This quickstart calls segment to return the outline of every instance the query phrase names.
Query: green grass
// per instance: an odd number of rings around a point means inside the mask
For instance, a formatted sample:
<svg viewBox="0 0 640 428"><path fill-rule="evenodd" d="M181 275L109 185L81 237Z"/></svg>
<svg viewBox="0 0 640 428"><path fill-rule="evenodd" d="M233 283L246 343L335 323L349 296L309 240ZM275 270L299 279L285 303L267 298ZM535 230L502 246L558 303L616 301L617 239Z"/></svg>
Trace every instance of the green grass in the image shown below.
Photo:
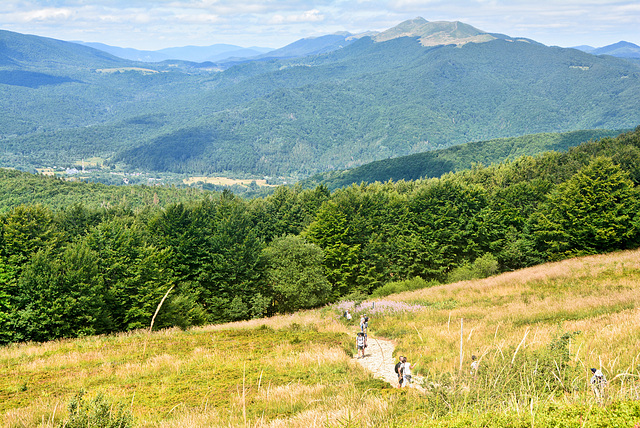
<svg viewBox="0 0 640 428"><path fill-rule="evenodd" d="M342 351L345 333L321 332L309 327L295 325L283 329L253 328L215 331L199 330L182 331L172 330L151 335L137 334L88 338L42 344L16 345L3 349L0 355L0 412L29 406L38 397L50 402L67 401L81 390L101 393L117 402L128 402L136 419L156 423L170 417L178 405L182 412L198 411L204 408L230 408L242 396L247 404L246 413L249 418L292 415L300 411L298 402L279 402L277 406L262 406L258 398L262 391L294 384L302 386L321 385L328 389L338 388L352 377L347 355ZM313 352L318 352L316 364L297 364L297 359L315 359ZM328 361L321 354L335 348L332 361ZM368 377L365 373L355 373L358 380L363 383Z"/></svg>
<svg viewBox="0 0 640 428"><path fill-rule="evenodd" d="M399 390L374 378L353 361L353 337L337 306L267 319L180 331L176 329L92 337L35 344L18 344L0 348L0 410L2 427L54 427L69 423L86 424L90 416L104 426L117 420L119 408L135 427L293 426L360 427L569 427L640 426L640 352L637 348L640 326L636 308L640 306L640 250L557 262L484 279L430 287L373 300L362 306L370 316L370 334L394 339L397 352L417 363L416 373L424 377L425 394L410 389ZM608 397L598 401L589 387L590 367L599 367L609 379ZM86 391L84 413L75 416L70 406L80 391ZM479 356L480 368L475 376L467 372L471 353ZM463 360L460 372L461 328ZM405 304L422 305L418 310Z"/></svg>

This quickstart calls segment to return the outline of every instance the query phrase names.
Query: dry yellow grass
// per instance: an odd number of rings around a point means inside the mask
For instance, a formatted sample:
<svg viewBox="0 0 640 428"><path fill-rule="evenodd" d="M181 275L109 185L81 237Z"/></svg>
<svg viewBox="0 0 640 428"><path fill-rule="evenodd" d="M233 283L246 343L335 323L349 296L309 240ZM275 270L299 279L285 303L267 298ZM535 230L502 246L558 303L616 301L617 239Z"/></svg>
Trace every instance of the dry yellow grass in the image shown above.
<svg viewBox="0 0 640 428"><path fill-rule="evenodd" d="M408 333L398 341L403 352L408 352L416 359L423 359L433 371L454 371L460 366L459 349L461 323L463 319L463 365L474 353L479 355L517 346L526 334L522 347L533 349L548 345L559 333L578 331L582 332L574 340L573 349L580 349L581 362L586 367L604 367L612 377L637 364L640 348L640 251L635 250L604 255L586 257L547 264L480 280L466 281L389 296L388 299L413 303L456 301L455 310L429 309L402 319L403 327Z"/></svg>
<svg viewBox="0 0 640 428"><path fill-rule="evenodd" d="M194 184L199 182L212 184L217 185L222 185L227 186L236 185L247 186L254 182L259 186L276 187L276 185L269 185L265 179L235 179L224 177L214 177L198 176L196 177L190 177L182 181L188 185Z"/></svg>
<svg viewBox="0 0 640 428"><path fill-rule="evenodd" d="M338 314L325 308L251 321L205 326L185 331L170 329L150 334L140 331L108 336L15 345L0 348L0 406L2 427L53 427L64 417L69 398L83 387L92 393L103 392L115 402L127 403L140 427L267 427L384 426L394 421L398 397L394 394L383 394L367 374L335 343L325 342L322 335L352 335L352 331L338 319ZM571 359L583 368L585 386L592 366L603 369L612 383L611 393L621 399L640 399L638 372L640 362L640 250L562 261L476 281L467 281L394 295L386 299L428 305L420 312L374 316L369 323L373 334L386 331L397 343L398 351L418 363L418 371L456 374L460 366L460 326L463 319L463 361L465 368L472 353L485 358L512 360L514 353L543 348L562 333L581 331L570 343ZM567 406L581 401L585 397L570 395L560 398ZM515 399L505 405L514 410L523 404ZM309 337L318 337L318 342L304 342Z"/></svg>

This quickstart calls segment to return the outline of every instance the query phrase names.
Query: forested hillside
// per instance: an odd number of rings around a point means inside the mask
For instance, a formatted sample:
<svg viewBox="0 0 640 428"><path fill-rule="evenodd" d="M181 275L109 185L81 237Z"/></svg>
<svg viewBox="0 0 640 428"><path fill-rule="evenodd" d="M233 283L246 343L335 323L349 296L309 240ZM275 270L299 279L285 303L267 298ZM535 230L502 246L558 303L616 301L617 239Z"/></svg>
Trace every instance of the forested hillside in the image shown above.
<svg viewBox="0 0 640 428"><path fill-rule="evenodd" d="M25 168L67 166L86 158L100 158L106 168L116 164L130 169L198 175L226 174L302 178L321 172L465 143L542 132L559 132L583 129L630 129L640 123L637 101L640 96L640 70L636 63L607 56L594 56L577 50L549 47L527 40L491 35L485 42L456 45L457 41L488 35L469 26L411 21L387 32L384 39L363 37L333 52L301 58L246 62L222 71L177 62L151 65L122 60L84 46L6 32L0 33L0 127L2 146L0 166ZM447 35L452 44L423 46L431 25L438 29L452 27Z"/></svg>
<svg viewBox="0 0 640 428"><path fill-rule="evenodd" d="M160 300L169 293L155 321L155 327L180 326L245 319L321 305L347 296L361 296L388 290L486 275L568 257L637 247L640 243L640 127L633 132L580 145L564 153L553 152L445 175L437 179L356 185L330 193L324 186L306 190L283 187L267 198L244 201L227 192L220 194L208 193L198 200L132 210L125 206L96 208L83 206L82 191L75 205L53 209L40 204L17 205L0 215L0 342L45 341L55 338L104 333L148 327ZM19 190L24 193L34 190L30 187ZM52 189L50 181L42 188Z"/></svg>
<svg viewBox="0 0 640 428"><path fill-rule="evenodd" d="M20 205L29 205L40 204L57 212L81 203L87 209L96 210L102 208L124 208L128 210L140 210L151 207L162 208L174 203L187 202L201 199L205 195L211 193L194 188L177 188L170 186L149 186L145 185L125 186L118 186L78 181L66 181L52 176L36 175L19 171L0 168L0 213L5 213Z"/></svg>
<svg viewBox="0 0 640 428"><path fill-rule="evenodd" d="M563 133L545 133L462 144L449 148L425 152L407 156L373 162L359 167L341 171L331 171L313 176L300 182L303 187L311 187L323 184L332 190L353 184L405 180L415 180L423 178L436 178L448 173L470 168L477 164L487 166L527 155L532 156L547 151L565 151L569 148L591 140L619 135L621 131L597 130L588 130Z"/></svg>

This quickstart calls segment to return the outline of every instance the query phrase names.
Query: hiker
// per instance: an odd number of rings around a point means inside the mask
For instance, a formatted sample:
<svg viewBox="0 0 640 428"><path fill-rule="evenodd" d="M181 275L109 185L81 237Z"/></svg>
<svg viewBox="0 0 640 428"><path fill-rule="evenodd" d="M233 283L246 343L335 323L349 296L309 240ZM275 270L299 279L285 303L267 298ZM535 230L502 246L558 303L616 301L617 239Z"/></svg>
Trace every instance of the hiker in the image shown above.
<svg viewBox="0 0 640 428"><path fill-rule="evenodd" d="M407 357L403 357L403 363L401 367L403 378L402 387L405 387L409 385L412 381L412 368L414 368L416 364L412 364L408 362L407 361Z"/></svg>
<svg viewBox="0 0 640 428"><path fill-rule="evenodd" d="M590 368L593 375L590 381L592 388L593 392L597 399L603 399L605 395L605 388L607 385L607 380L602 371L595 368Z"/></svg>
<svg viewBox="0 0 640 428"><path fill-rule="evenodd" d="M471 375L475 375L477 374L477 370L479 365L479 361L477 359L476 355L472 355L471 360L472 358L472 362L470 366L470 373Z"/></svg>
<svg viewBox="0 0 640 428"><path fill-rule="evenodd" d="M360 320L360 327L362 332L365 333L367 332L368 328L368 323L369 319L367 315L366 314L362 314Z"/></svg>
<svg viewBox="0 0 640 428"><path fill-rule="evenodd" d="M346 318L348 323L350 323L352 319L352 316L348 310L345 312L345 316Z"/></svg>
<svg viewBox="0 0 640 428"><path fill-rule="evenodd" d="M358 351L358 358L364 358L365 341L364 337L364 333L360 332L357 333L356 343Z"/></svg>
<svg viewBox="0 0 640 428"><path fill-rule="evenodd" d="M398 377L398 388L402 387L403 376L402 372L403 356L399 356L399 362L395 364L394 370Z"/></svg>

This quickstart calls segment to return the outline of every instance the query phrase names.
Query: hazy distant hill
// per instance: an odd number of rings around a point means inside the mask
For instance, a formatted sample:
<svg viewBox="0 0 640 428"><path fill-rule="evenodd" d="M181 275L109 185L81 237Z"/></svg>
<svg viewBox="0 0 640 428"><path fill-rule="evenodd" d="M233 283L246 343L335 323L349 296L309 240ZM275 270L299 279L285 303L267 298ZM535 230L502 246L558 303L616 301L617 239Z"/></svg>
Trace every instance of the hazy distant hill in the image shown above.
<svg viewBox="0 0 640 428"><path fill-rule="evenodd" d="M273 50L259 56L259 58L293 58L326 53L342 48L356 41L358 38L350 33L342 33L310 38L304 38L278 49Z"/></svg>
<svg viewBox="0 0 640 428"><path fill-rule="evenodd" d="M591 46L584 45L573 47L576 49L596 55L609 55L624 58L640 58L640 46L624 41L620 41L620 42L602 47L598 48L595 48Z"/></svg>
<svg viewBox="0 0 640 428"><path fill-rule="evenodd" d="M313 176L301 182L302 187L314 187L318 185L325 185L331 190L348 186L352 184L406 180L439 177L447 173L471 168L474 164L480 164L485 166L526 155L534 155L548 151L564 151L585 142L618 135L624 131L595 130L586 130L563 133L549 134L537 134L462 144L449 148L378 161L348 170L327 172Z"/></svg>
<svg viewBox="0 0 640 428"><path fill-rule="evenodd" d="M620 42L593 50L591 53L597 55L610 55L618 57L627 58L640 58L640 46L634 44L629 42L621 41Z"/></svg>
<svg viewBox="0 0 640 428"><path fill-rule="evenodd" d="M210 46L191 46L167 48L156 51L164 55L169 59L176 59L197 62L202 62L211 61L213 62L225 60L231 58L247 58L257 56L273 50L270 48L256 47L244 48L239 46L226 44L215 44Z"/></svg>
<svg viewBox="0 0 640 428"><path fill-rule="evenodd" d="M216 44L208 46L190 46L167 48L154 51L140 50L129 48L122 48L94 42L75 42L80 44L104 51L121 58L135 61L150 62L159 62L169 60L177 60L197 62L204 62L208 61L215 62L229 59L246 58L257 56L273 50L270 48L253 47L245 48L239 46L226 44Z"/></svg>
<svg viewBox="0 0 640 428"><path fill-rule="evenodd" d="M71 66L78 67L103 67L121 63L122 60L108 53L88 47L54 39L0 30L0 65L8 66L47 69L67 68Z"/></svg>
<svg viewBox="0 0 640 428"><path fill-rule="evenodd" d="M43 73L63 80L55 84L24 86L0 83L0 136L5 150L0 153L0 166L23 166L60 165L92 156L138 169L199 175L224 173L304 177L328 170L349 168L378 160L418 153L469 142L544 132L563 132L581 129L631 129L640 123L640 67L625 60L543 45L527 40L485 33L461 23L430 23L418 18L388 31L384 41L376 41L378 34L351 39L347 34L306 40L317 49L328 49L343 40L350 43L327 53L293 58L243 62L222 72L208 71L206 67L195 71L166 63L152 64L124 60L85 46L12 33L20 47L8 51L4 42L0 51L4 70ZM424 46L424 37L446 38L448 45ZM469 42L469 36L489 39L485 42Z"/></svg>
<svg viewBox="0 0 640 428"><path fill-rule="evenodd" d="M138 50L133 48L125 48L117 47L95 42L81 42L79 41L74 43L76 43L106 52L120 58L134 61L149 62L158 62L171 59L166 55L157 51Z"/></svg>
<svg viewBox="0 0 640 428"><path fill-rule="evenodd" d="M578 46L575 46L571 48L576 49L583 51L584 52L590 53L593 52L596 48L593 47L588 45L582 45Z"/></svg>

